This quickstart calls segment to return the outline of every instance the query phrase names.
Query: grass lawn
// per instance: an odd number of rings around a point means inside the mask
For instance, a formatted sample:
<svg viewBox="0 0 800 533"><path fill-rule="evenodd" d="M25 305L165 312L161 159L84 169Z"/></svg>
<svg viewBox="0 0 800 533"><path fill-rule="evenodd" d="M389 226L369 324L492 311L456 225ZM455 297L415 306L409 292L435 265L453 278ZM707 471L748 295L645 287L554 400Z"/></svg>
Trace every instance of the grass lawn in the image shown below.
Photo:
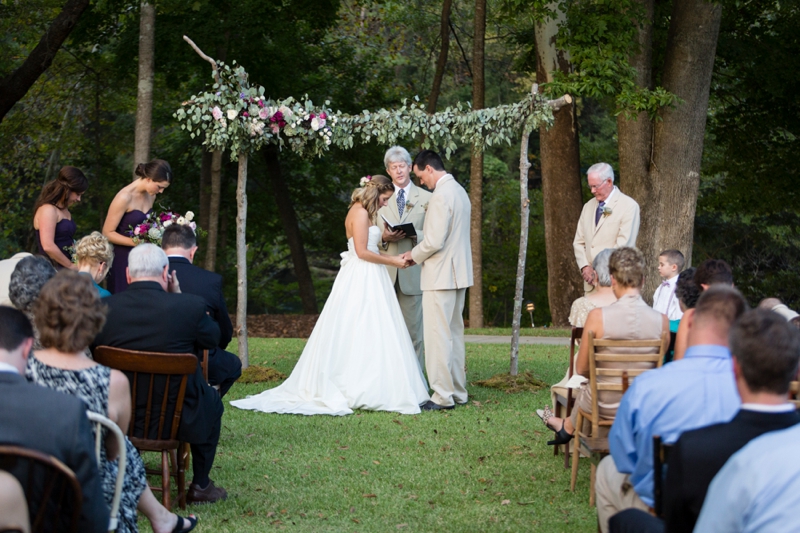
<svg viewBox="0 0 800 533"><path fill-rule="evenodd" d="M576 493L569 492L569 471L563 468L563 456L555 457L545 443L552 436L535 414L535 409L549 402L549 392L510 394L471 385L469 405L445 412L427 412L414 416L360 411L347 417L280 415L238 410L226 403L276 384L236 384L226 397L222 433L212 478L228 490L229 500L212 505L190 507L200 518L199 531L232 532L255 532L281 530L304 532L470 532L489 531L596 532L596 512L588 504L589 461L582 461ZM251 364L270 365L289 375L306 342L300 339L250 339ZM529 370L550 384L563 376L567 347L524 345L520 347L520 371ZM508 369L506 346L467 344L468 380L484 379ZM150 531L146 518L140 518L141 531Z"/></svg>
<svg viewBox="0 0 800 533"><path fill-rule="evenodd" d="M551 337L570 337L571 330L566 328L539 328L521 327L520 332L520 336ZM511 328L468 328L464 330L466 335L485 335L508 336L512 334Z"/></svg>

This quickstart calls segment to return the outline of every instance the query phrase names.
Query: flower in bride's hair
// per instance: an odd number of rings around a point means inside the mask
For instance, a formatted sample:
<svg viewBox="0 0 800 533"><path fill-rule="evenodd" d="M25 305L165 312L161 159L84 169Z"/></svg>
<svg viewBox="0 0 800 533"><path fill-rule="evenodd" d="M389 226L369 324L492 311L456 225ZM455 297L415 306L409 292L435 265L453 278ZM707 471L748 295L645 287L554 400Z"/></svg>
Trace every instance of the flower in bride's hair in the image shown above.
<svg viewBox="0 0 800 533"><path fill-rule="evenodd" d="M185 213L185 218L187 221L191 221L193 220L195 215L194 214L192 211L187 211L186 215Z"/></svg>
<svg viewBox="0 0 800 533"><path fill-rule="evenodd" d="M372 179L372 176L368 175L369 176L362 177L360 180L360 186L363 187L367 185Z"/></svg>

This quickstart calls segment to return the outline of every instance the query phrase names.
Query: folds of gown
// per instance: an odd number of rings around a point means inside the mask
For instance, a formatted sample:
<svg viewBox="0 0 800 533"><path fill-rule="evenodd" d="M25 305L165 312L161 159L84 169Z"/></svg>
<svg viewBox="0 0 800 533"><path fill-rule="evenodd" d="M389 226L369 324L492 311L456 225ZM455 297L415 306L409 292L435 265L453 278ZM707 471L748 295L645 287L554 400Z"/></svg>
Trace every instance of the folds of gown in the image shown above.
<svg viewBox="0 0 800 533"><path fill-rule="evenodd" d="M391 411L406 414L420 413L420 406L429 399L428 388L420 367L395 294L385 267L358 259L351 238L348 251L342 254L342 265L329 297L304 350L289 378L279 386L248 398L229 402L237 408L276 413L347 415L355 409ZM369 232L369 248L376 252L380 231L374 225Z"/></svg>

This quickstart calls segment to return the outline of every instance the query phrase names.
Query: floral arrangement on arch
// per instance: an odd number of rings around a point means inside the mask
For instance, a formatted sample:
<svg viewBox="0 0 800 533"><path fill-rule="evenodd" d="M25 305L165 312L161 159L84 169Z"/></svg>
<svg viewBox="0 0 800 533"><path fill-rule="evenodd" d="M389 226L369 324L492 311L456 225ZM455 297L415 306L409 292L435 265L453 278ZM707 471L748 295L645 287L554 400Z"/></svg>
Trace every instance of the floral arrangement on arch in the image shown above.
<svg viewBox="0 0 800 533"><path fill-rule="evenodd" d="M189 131L192 138L204 134L204 144L213 150L230 150L232 159L236 159L239 152L253 152L269 142L281 146L288 143L292 150L299 153L306 151L319 155L328 150L332 142L333 132L337 119L327 106L315 106L307 96L300 102L291 97L278 101L265 98L263 86L250 86L247 74L243 67L234 64L233 68L221 62L217 62L219 81L212 86L212 91L200 93L185 101L173 116L181 123L181 128Z"/></svg>
<svg viewBox="0 0 800 533"><path fill-rule="evenodd" d="M134 226L129 226L128 234L133 240L136 245L143 243L151 243L161 247L163 233L166 228L173 224L188 225L195 233L199 238L203 236L207 233L200 229L194 221L194 212L188 211L184 215L168 210L158 213L152 212L148 214L143 222Z"/></svg>

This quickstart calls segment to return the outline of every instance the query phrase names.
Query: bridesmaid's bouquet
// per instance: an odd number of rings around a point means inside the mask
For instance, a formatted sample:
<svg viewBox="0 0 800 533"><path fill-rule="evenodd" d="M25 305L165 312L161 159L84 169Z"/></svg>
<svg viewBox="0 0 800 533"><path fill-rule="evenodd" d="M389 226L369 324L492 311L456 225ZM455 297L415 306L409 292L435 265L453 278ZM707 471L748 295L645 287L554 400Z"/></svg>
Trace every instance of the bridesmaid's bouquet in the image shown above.
<svg viewBox="0 0 800 533"><path fill-rule="evenodd" d="M197 225L193 220L195 215L192 211L187 211L185 215L168 210L158 213L152 212L148 213L144 221L137 225L131 226L128 233L136 245L143 243L152 243L160 247L164 230L172 224L186 225L192 228L195 234L202 237L205 233Z"/></svg>

